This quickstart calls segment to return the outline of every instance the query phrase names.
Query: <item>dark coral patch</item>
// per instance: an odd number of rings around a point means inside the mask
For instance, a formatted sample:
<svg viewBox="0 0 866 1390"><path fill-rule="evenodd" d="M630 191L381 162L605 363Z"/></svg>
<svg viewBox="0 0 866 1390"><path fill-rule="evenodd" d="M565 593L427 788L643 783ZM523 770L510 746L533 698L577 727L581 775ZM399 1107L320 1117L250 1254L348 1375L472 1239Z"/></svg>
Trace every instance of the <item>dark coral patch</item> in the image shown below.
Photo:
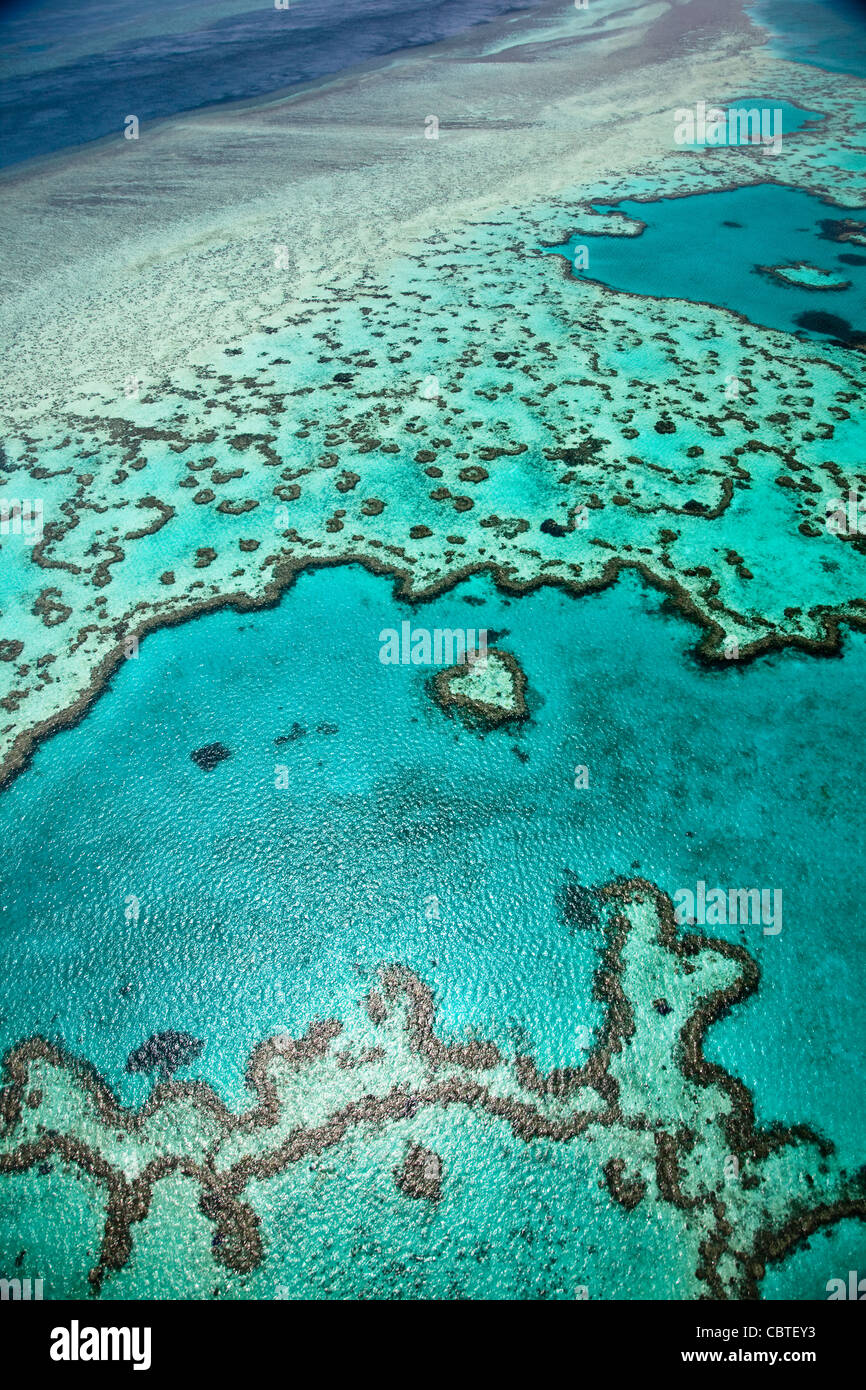
<svg viewBox="0 0 866 1390"><path fill-rule="evenodd" d="M205 1045L203 1041L187 1033L174 1030L168 1030L151 1036L140 1047L129 1054L126 1064L126 1071L132 1073L148 1073L158 1068L162 1080L166 1080L178 1069L187 1066L201 1055Z"/></svg>
<svg viewBox="0 0 866 1390"><path fill-rule="evenodd" d="M866 345L866 331L854 328L848 321L840 316L820 311L808 311L800 314L794 320L797 326L808 331L825 335L842 345L852 347Z"/></svg>
<svg viewBox="0 0 866 1390"><path fill-rule="evenodd" d="M401 1169L395 1170L395 1181L402 1192L408 1196L434 1203L440 1201L442 1178L442 1161L439 1155L417 1144L411 1144Z"/></svg>
<svg viewBox="0 0 866 1390"><path fill-rule="evenodd" d="M222 761L232 757L231 750L219 741L197 749L190 754L192 760L203 770L211 770Z"/></svg>

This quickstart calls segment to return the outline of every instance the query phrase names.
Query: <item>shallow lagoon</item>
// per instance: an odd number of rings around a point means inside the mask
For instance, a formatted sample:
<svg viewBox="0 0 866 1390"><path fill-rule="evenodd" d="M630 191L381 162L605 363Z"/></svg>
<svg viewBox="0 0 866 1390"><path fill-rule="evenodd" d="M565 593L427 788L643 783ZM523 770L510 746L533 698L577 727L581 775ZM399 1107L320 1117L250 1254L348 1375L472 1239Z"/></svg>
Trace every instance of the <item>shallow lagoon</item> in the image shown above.
<svg viewBox="0 0 866 1390"><path fill-rule="evenodd" d="M224 611L149 636L78 727L49 740L0 800L3 857L1 1045L38 1031L89 1058L129 1102L143 1099L150 1082L124 1072L125 1057L153 1032L177 1027L207 1041L190 1073L209 1078L234 1105L244 1104L243 1064L253 1043L283 1025L295 1031L355 1000L381 962L404 961L435 986L446 1029L490 1034L509 1052L528 1047L544 1066L581 1059L581 1030L600 1021L590 988L599 942L563 916L560 893L570 873L584 885L638 872L671 892L697 883L782 888L784 931L766 938L757 927L717 929L753 950L765 971L761 992L711 1031L707 1051L755 1087L758 1119L812 1120L860 1162L850 1097L856 1090L866 982L856 926L862 899L863 836L856 765L846 753L865 712L866 638L853 634L841 661L783 653L741 669L705 670L688 654L699 634L631 575L604 593L577 600L553 588L509 601L480 576L420 609L394 603L389 582L352 566L303 575L277 608L244 616ZM379 632L405 616L416 626L488 626L525 666L536 721L482 735L445 716L428 696L426 669L379 663ZM218 740L234 755L207 773L193 763L190 752ZM574 788L576 765L589 767L589 789ZM275 788L276 764L288 767L289 789ZM439 919L424 905L437 896Z"/></svg>
<svg viewBox="0 0 866 1390"><path fill-rule="evenodd" d="M691 149L715 148L741 143L744 117L731 118L729 112L752 111L757 110L764 114L756 121L747 118L744 129L750 134L759 132L767 137L780 136L783 147L785 137L824 118L821 112L806 110L782 99L766 97L743 97L721 103L703 102L704 115L708 117L711 110L721 110L725 116L724 128L714 132L713 141L708 145L697 125L697 108L683 108L682 112L689 111L696 122L693 127L694 139L683 141L683 130L675 141L677 148ZM767 158L771 161L775 156L773 151L768 151Z"/></svg>
<svg viewBox="0 0 866 1390"><path fill-rule="evenodd" d="M771 183L654 201L622 200L613 209L647 225L638 236L578 234L552 250L574 262L575 247L582 244L588 247L588 267L573 274L631 293L662 298L680 298L731 309L756 324L827 340L842 336L837 326L826 332L805 328L797 321L802 314L825 313L845 321L854 333L866 334L866 265L840 260L860 248L823 237L820 223L849 217L863 220L863 209L837 207L801 190ZM851 283L846 290L813 290L782 283L756 269L800 262L811 264Z"/></svg>

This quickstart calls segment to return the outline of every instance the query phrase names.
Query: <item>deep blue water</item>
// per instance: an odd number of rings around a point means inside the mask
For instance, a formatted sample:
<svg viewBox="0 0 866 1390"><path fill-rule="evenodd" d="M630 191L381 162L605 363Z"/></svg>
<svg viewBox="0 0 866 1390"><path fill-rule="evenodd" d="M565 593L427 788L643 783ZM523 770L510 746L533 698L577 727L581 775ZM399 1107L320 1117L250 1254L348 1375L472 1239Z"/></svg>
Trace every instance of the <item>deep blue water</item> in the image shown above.
<svg viewBox="0 0 866 1390"><path fill-rule="evenodd" d="M142 26L142 6L135 0L108 5L102 0L38 0L10 5L0 12L0 57L6 76L0 88L0 167L123 131L124 117L135 113L141 124L214 103L258 98L296 84L311 81L403 48L440 41L512 9L534 9L540 0L392 0L355 0L351 7L334 0L292 0L288 10L277 10L272 3L251 4L243 11L213 21L207 6L199 0L183 9L192 22L181 32L171 5L148 6L146 32L126 38L126 31Z"/></svg>
<svg viewBox="0 0 866 1390"><path fill-rule="evenodd" d="M150 635L78 726L41 745L28 769L0 796L0 1050L37 1030L91 1060L128 1101L144 1098L150 1082L124 1072L125 1057L153 1032L179 1027L208 1044L193 1069L238 1105L244 1098L243 1065L252 1044L282 1025L299 1032L312 1017L338 1014L363 992L381 962L404 961L435 986L446 1030L491 1034L507 1051L530 1049L544 1066L580 1060L580 1030L600 1022L590 990L599 942L564 919L559 894L570 873L585 885L639 872L671 892L696 883L782 888L785 925L777 937L753 927L717 929L752 949L764 970L760 993L712 1029L707 1050L755 1088L758 1119L810 1120L831 1135L848 1161L862 1163L858 1096L866 1005L866 962L860 941L864 849L857 742L866 711L866 638L853 634L841 661L784 653L743 668L707 672L687 656L698 634L631 575L603 594L576 599L550 588L509 602L480 577L415 611L394 602L390 583L351 566L304 574L276 609L240 616L228 610ZM534 719L520 729L471 734L431 703L424 669L380 664L378 633L411 613L415 625L498 628L527 671ZM206 773L189 758L193 750L219 740L233 756ZM428 920L424 904L432 893L439 900L439 920ZM589 767L589 789L574 788L578 764ZM288 768L288 789L275 787L276 764ZM139 900L138 920L126 918L131 896ZM297 722L306 733L278 745Z"/></svg>
<svg viewBox="0 0 866 1390"><path fill-rule="evenodd" d="M588 268L575 274L630 293L687 299L734 310L756 324L827 340L866 336L866 259L858 247L825 238L820 223L850 217L864 221L863 209L838 207L799 189L770 183L649 202L622 200L614 209L647 224L639 237L578 235L554 250L573 261L575 245L585 244L589 252ZM779 283L756 269L802 261L831 272L851 287L843 290L812 290ZM829 315L838 322L814 327L800 321L801 315Z"/></svg>

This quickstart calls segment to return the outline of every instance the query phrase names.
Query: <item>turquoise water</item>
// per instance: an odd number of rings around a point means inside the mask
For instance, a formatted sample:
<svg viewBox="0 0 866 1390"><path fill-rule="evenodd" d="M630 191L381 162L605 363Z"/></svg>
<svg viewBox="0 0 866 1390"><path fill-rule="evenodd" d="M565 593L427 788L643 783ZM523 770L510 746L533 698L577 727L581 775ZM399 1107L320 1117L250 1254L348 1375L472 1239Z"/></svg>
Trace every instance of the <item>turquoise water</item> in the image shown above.
<svg viewBox="0 0 866 1390"><path fill-rule="evenodd" d="M585 885L638 871L670 892L697 882L782 887L785 925L777 938L752 927L718 929L746 942L765 972L761 993L712 1030L707 1050L755 1088L758 1120L809 1120L834 1136L843 1157L859 1163L857 1093L866 980L857 934L863 851L856 749L866 686L866 639L853 635L841 661L786 654L740 669L707 672L687 655L697 633L634 578L579 602L553 589L508 601L480 577L413 613L415 626L487 625L527 670L533 718L518 731L468 732L431 703L423 669L380 665L378 633L396 620L389 582L348 566L304 575L277 608L242 617L227 611L151 635L79 726L40 746L30 768L0 797L0 832L4 843L0 1007L3 1046L38 1031L89 1058L128 1102L142 1099L150 1082L124 1072L126 1056L153 1032L177 1027L207 1041L189 1073L210 1079L234 1105L244 1103L243 1064L251 1045L283 1024L295 1032L358 997L358 982L383 962L402 960L435 986L448 1030L493 1035L509 1053L528 1047L544 1066L581 1059L579 1030L600 1021L590 990L598 940L565 922L557 897L569 873ZM207 773L191 762L190 751L220 740L234 755ZM439 920L428 920L423 905L431 893L439 899ZM578 763L590 769L587 791L573 786ZM288 767L288 790L274 787L276 763ZM124 920L130 894L139 899L139 920ZM308 733L276 746L297 721Z"/></svg>
<svg viewBox="0 0 866 1390"><path fill-rule="evenodd" d="M843 1221L836 1226L816 1234L802 1247L793 1252L781 1265L769 1269L762 1287L762 1296L769 1299L827 1300L828 1296L828 1280L842 1278L848 1284L849 1271L856 1270L860 1278L866 1277L866 1247L861 1222Z"/></svg>
<svg viewBox="0 0 866 1390"><path fill-rule="evenodd" d="M767 133L772 135L774 131L781 134L783 146L785 137L813 123L824 119L822 113L804 109L784 100L770 96L737 98L718 105L726 114L730 109L765 110L770 113ZM707 146L705 140L697 138L698 132L696 126L694 141L678 144L678 148L718 148L727 146L730 127L726 124L725 129L711 147ZM715 103L707 102L706 112L714 108Z"/></svg>
<svg viewBox="0 0 866 1390"><path fill-rule="evenodd" d="M844 655L831 661L789 653L707 671L692 655L699 632L632 574L607 591L577 600L553 588L510 600L480 576L419 608L397 602L389 581L344 565L303 575L275 608L250 614L222 611L149 636L77 726L40 745L27 769L0 797L0 1051L38 1033L94 1065L126 1105L141 1105L155 1078L126 1072L127 1057L156 1032L182 1029L205 1043L181 1077L205 1079L238 1111L250 1105L244 1066L261 1039L332 1015L357 1024L358 1002L386 962L404 962L435 990L438 1030L450 1038L493 1037L508 1059L529 1052L542 1070L583 1061L604 1014L592 988L602 941L595 926L565 913L565 889L638 874L667 889L756 885L783 893L784 930L772 937L755 926L711 928L750 949L762 968L760 991L711 1027L705 1052L752 1088L758 1125L810 1123L830 1137L851 1171L862 1165L862 1036L866 1020L860 746L866 684L866 634L846 635ZM626 1214L599 1180L601 1148L624 1142L597 1129L578 1144L528 1140L478 1110L446 1104L382 1127L358 1122L338 1148L248 1186L262 1222L266 1259L249 1274L227 1276L230 1295L272 1298L277 1282L299 1297L570 1297L585 1281L593 1298L687 1297L670 1202ZM769 185L615 207L648 225L638 238L589 236L589 278L637 294L717 303L761 324L837 342L863 332L865 279L856 249L821 237L821 220L862 215L794 189ZM102 1237L104 1190L57 1159L4 1179L0 1217L0 1275L25 1252L27 1273L46 1272L50 1294L90 1295L85 1274ZM488 628L527 672L530 720L484 733L445 715L430 698L429 671L379 663L380 631L409 618L415 626ZM158 1182L147 1219L135 1226L131 1260L108 1280L105 1297L217 1297L214 1223L200 1210L198 1184L176 1174ZM188 55L154 86L152 116L223 97L279 86L282 48L261 79L259 44L229 4L196 93L182 80ZM824 1298L828 1276L866 1269L864 1224L844 1221L768 1271L765 1297ZM409 1200L393 1181L410 1139L441 1153L446 1177L440 1203ZM853 282L848 290L812 292L776 283L755 268L801 260ZM81 141L113 128L111 110L76 104L72 126L20 130L19 140ZM343 39L321 28L322 51L339 66L383 49L349 23ZM665 1090L663 1054L632 1048L648 1114ZM524 510L528 473L502 474L487 490L505 513ZM179 528L195 546L203 522L185 510L150 550L173 564ZM330 1094L317 1073L285 1109L308 1125ZM170 1109L164 1150L180 1135L207 1152L206 1125ZM96 1124L60 1084L62 1122L90 1139ZM769 98L789 135L820 115ZM667 993L648 950L637 1002ZM224 91L227 34L250 56ZM204 772L189 755L208 744L224 744L231 756ZM789 1199L794 1186L783 1163L760 1197ZM50 79L90 91L86 62ZM451 29L469 21L446 3L430 22ZM381 464L397 492L407 461ZM630 1165L641 1157L639 1124L624 1149ZM774 517L754 510L783 554ZM386 1083L405 1080L398 1052ZM588 768L589 787L575 786L576 767Z"/></svg>
<svg viewBox="0 0 866 1390"><path fill-rule="evenodd" d="M866 334L866 265L846 263L839 258L852 252L850 244L833 242L822 235L821 223L849 217L863 219L863 209L837 207L799 189L768 183L729 190L646 202L623 200L614 209L647 225L639 237L579 234L554 250L573 261L575 245L588 246L588 267L574 274L635 294L681 298L734 310L756 324L824 339ZM776 281L755 269L803 261L834 274L838 280L850 282L850 288L841 290L808 290ZM798 323L801 314L828 314L844 322L823 332Z"/></svg>

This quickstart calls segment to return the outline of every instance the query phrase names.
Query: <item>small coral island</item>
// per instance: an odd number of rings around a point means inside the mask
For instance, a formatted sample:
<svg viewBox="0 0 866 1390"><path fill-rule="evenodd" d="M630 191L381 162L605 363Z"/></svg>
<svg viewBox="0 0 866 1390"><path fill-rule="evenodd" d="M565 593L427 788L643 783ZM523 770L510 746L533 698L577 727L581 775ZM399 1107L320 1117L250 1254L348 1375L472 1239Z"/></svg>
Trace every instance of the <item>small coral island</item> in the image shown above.
<svg viewBox="0 0 866 1390"><path fill-rule="evenodd" d="M819 291L834 290L841 291L850 288L851 281L837 278L833 271L827 271L806 262L799 261L775 266L757 266L760 273L780 283L802 289Z"/></svg>
<svg viewBox="0 0 866 1390"><path fill-rule="evenodd" d="M433 683L433 695L440 707L446 710L454 708L472 723L492 727L508 722L526 718L528 713L525 697L526 677L517 659L510 653L490 647L484 659L469 661L447 668L436 674Z"/></svg>

